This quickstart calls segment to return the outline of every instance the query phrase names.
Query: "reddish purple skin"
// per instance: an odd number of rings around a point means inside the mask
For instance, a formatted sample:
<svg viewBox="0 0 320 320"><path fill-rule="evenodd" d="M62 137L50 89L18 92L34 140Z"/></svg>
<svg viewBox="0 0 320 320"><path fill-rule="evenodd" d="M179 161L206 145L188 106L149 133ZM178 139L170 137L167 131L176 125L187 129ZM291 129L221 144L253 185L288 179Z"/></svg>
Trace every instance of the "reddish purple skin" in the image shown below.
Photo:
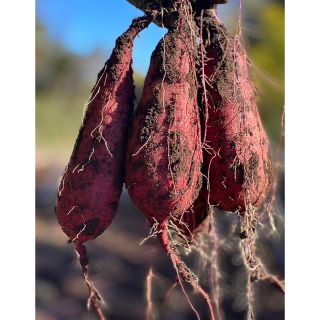
<svg viewBox="0 0 320 320"><path fill-rule="evenodd" d="M82 243L98 236L106 229L113 219L116 212L124 180L124 169L125 155L128 131L133 112L134 88L132 73L132 54L133 40L138 33L151 22L144 17L136 19L127 31L117 39L115 48L105 66L98 75L98 79L91 95L91 100L86 111L84 120L77 139L71 158L60 183L56 207L57 218L63 230L70 239Z"/></svg>
<svg viewBox="0 0 320 320"><path fill-rule="evenodd" d="M268 194L272 181L272 166L269 152L268 139L261 122L256 102L254 89L249 76L246 54L240 43L227 34L223 26L213 19L210 28L211 43L206 46L208 61L205 69L205 75L211 79L212 88L207 87L208 93L209 115L207 129L206 143L211 148L211 154L204 150L204 174L209 175L210 187L210 203L228 211L245 211L249 204L258 207L262 204ZM204 188L203 196L207 197L208 191Z"/></svg>
<svg viewBox="0 0 320 320"><path fill-rule="evenodd" d="M202 156L200 136L200 123L196 98L197 90L197 84L194 76L193 53L190 53L190 45L183 28L170 30L156 48L152 55L150 66L146 78L142 96L134 116L132 133L129 138L126 165L126 184L130 197L138 208L145 213L152 224L155 218L160 223L171 215L179 216L190 207L197 196L201 185L201 178L200 171L202 160ZM164 47L165 49L165 69L163 58Z"/></svg>
<svg viewBox="0 0 320 320"><path fill-rule="evenodd" d="M200 193L198 197L195 201L191 207L183 214L181 219L182 223L177 223L177 225L181 230L183 234L189 237L193 236L202 231L205 227L205 221L208 215L207 206L207 199L203 198Z"/></svg>

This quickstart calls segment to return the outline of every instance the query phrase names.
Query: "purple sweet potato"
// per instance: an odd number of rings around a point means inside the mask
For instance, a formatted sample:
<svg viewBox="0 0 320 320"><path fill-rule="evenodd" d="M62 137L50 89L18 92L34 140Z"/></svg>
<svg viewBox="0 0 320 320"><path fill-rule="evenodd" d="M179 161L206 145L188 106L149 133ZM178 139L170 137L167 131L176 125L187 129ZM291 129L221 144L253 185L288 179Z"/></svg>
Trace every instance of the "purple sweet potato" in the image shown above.
<svg viewBox="0 0 320 320"><path fill-rule="evenodd" d="M116 212L124 181L124 168L128 129L133 114L134 88L132 72L132 49L135 36L151 22L152 14L134 20L128 30L117 39L115 47L109 59L98 75L97 81L92 92L72 155L59 186L56 208L56 215L60 225L70 241L75 243L75 247L78 253L84 277L89 290L88 306L93 307L100 319L105 319L97 301L101 299L88 276L88 260L83 242L97 238L107 228L112 221Z"/></svg>
<svg viewBox="0 0 320 320"><path fill-rule="evenodd" d="M124 162L128 131L133 112L134 88L131 65L133 41L136 35L149 24L151 18L143 17L134 20L129 29L117 39L115 47L108 61L98 75L98 79L92 91L91 100L88 104L86 112L71 158L60 183L56 209L57 218L63 230L71 240L80 243L93 239L100 235L112 221L116 211L124 180Z"/></svg>
<svg viewBox="0 0 320 320"><path fill-rule="evenodd" d="M207 188L203 188L202 195L209 198L210 203L224 210L238 213L240 224L240 233L242 252L248 270L247 277L247 295L248 301L247 318L254 319L252 304L253 298L253 283L258 280L267 280L276 285L284 293L284 283L276 276L269 273L256 253L255 238L255 230L259 216L259 209L268 196L273 182L273 172L269 148L269 142L261 121L255 97L254 87L250 80L247 55L241 45L239 35L231 37L214 14L203 19L203 48L202 53L205 53L201 71L203 102L202 106L205 114L204 159L203 171L209 181Z"/></svg>
<svg viewBox="0 0 320 320"><path fill-rule="evenodd" d="M197 86L195 74L194 55L191 42L185 30L188 26L184 25L170 30L157 46L152 55L150 66L146 78L142 96L134 116L132 134L129 138L126 165L126 185L131 198L138 208L142 210L152 222L154 218L159 222L166 220L170 215L179 216L191 206L198 194L201 184L201 176L200 169L202 161L202 156L200 134L200 124L197 101Z"/></svg>
<svg viewBox="0 0 320 320"><path fill-rule="evenodd" d="M264 130L259 114L256 101L254 88L249 76L247 58L238 38L234 38L229 35L222 24L214 16L203 22L203 37L206 54L206 62L201 69L209 84L203 92L207 99L203 99L207 115L204 157L204 172L209 179L208 191L205 187L204 197L210 196L210 203L229 211L245 211L249 205L259 207L267 196L272 182L272 168L267 136Z"/></svg>
<svg viewBox="0 0 320 320"><path fill-rule="evenodd" d="M190 283L196 292L202 295L208 306L210 313L210 319L214 319L212 307L209 297L199 284L197 279L180 258L172 239L172 233L176 232L177 222L183 213L189 209L199 194L202 178L201 172L202 156L202 150L200 120L197 99L198 84L196 74L196 39L193 34L195 26L194 22L190 19L189 2L185 0L177 1L178 13L179 17L176 23L172 26L153 52L141 99L139 103L133 119L132 134L129 138L126 163L126 185L130 196L134 203L146 216L151 224L157 223L159 227L158 232L160 243L169 256L176 271L178 280L183 288L181 279Z"/></svg>
<svg viewBox="0 0 320 320"><path fill-rule="evenodd" d="M206 229L207 225L206 223L208 215L208 204L206 199L200 193L196 200L195 200L193 204L181 217L177 222L177 226L180 230L187 238L191 238L202 232Z"/></svg>

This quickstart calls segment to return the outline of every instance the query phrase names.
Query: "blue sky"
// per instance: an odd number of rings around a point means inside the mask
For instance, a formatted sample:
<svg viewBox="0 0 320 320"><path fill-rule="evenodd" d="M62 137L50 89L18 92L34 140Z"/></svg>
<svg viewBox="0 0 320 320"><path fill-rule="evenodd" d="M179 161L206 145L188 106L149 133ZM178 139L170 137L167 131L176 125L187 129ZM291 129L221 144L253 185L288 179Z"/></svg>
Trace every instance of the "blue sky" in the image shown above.
<svg viewBox="0 0 320 320"><path fill-rule="evenodd" d="M125 0L36 0L36 15L38 20L43 24L51 38L73 53L81 55L88 55L96 49L101 48L107 52L112 50L117 37L128 28L132 19L143 14L143 12L137 9ZM155 24L151 24L148 28L141 32L138 38L136 38L133 56L133 63L136 70L144 74L147 72L148 67L151 54L161 37L166 33L166 29L159 28ZM221 8L223 11L228 8Z"/></svg>

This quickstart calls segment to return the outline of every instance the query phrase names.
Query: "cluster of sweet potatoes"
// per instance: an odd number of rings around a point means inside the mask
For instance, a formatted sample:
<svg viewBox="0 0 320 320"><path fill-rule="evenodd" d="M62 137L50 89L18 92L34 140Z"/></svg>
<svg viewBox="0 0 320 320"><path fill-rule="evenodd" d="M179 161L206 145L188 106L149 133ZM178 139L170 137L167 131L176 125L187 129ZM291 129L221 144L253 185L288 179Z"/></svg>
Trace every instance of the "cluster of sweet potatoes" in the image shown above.
<svg viewBox="0 0 320 320"><path fill-rule="evenodd" d="M253 86L250 81L245 52L238 41L229 35L223 26L214 16L203 18L196 17L188 0L180 0L175 3L176 19L153 52L142 95L135 112L133 112L134 88L132 73L132 50L134 37L155 18L157 12L153 11L141 18L135 19L127 31L117 39L116 46L104 67L98 75L71 158L59 185L56 209L57 218L63 230L76 247L90 293L89 302L101 319L105 319L98 304L100 297L88 277L87 270L88 261L83 243L102 234L113 220L124 183L134 204L145 214L151 225L158 224L157 235L177 271L177 277L189 282L206 300L210 311L210 319L214 319L214 313L208 296L200 286L197 279L181 260L172 240L174 231L188 239L200 228L207 215L208 206L214 205L224 210L245 214L248 207L259 207L267 196L272 180L272 169L268 147L268 140L259 117Z"/></svg>

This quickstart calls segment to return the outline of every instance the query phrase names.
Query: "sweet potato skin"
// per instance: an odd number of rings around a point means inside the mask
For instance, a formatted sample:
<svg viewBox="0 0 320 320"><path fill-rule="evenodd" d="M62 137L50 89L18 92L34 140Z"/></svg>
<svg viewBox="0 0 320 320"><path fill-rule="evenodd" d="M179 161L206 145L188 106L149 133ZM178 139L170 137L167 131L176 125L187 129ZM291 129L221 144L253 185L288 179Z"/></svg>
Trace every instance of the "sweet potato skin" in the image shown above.
<svg viewBox="0 0 320 320"><path fill-rule="evenodd" d="M134 37L151 22L144 16L135 20L127 31L117 39L115 47L109 59L99 74L91 95L91 101L88 105L71 158L60 183L56 207L57 218L63 230L70 239L81 243L95 238L103 232L112 221L116 211L124 180L124 163L128 130L133 113L134 87L132 73L132 50Z"/></svg>
<svg viewBox="0 0 320 320"><path fill-rule="evenodd" d="M171 215L176 216L180 215L189 208L199 193L201 182L200 169L202 161L200 134L200 123L197 102L197 84L194 63L194 53L190 48L184 29L180 26L170 30L160 42L152 54L150 66L146 78L142 96L134 116L132 133L129 139L126 164L126 184L130 197L138 208L143 211L150 220L156 219L159 223Z"/></svg>
<svg viewBox="0 0 320 320"><path fill-rule="evenodd" d="M204 189L204 196L210 195L210 203L228 211L245 211L249 204L258 207L263 203L269 191L272 181L272 167L268 139L263 127L259 114L253 85L250 80L246 54L239 41L228 34L223 26L216 19L212 18L204 24L205 27L204 34L206 49L207 62L204 68L204 73L211 85L207 87L208 107L207 133L205 139L207 148L204 152L204 174L208 175L210 183L208 190Z"/></svg>
<svg viewBox="0 0 320 320"><path fill-rule="evenodd" d="M202 197L201 192L192 205L187 211L183 213L182 218L177 221L176 225L180 230L187 238L191 238L197 234L207 230L207 226L208 208L207 199Z"/></svg>

